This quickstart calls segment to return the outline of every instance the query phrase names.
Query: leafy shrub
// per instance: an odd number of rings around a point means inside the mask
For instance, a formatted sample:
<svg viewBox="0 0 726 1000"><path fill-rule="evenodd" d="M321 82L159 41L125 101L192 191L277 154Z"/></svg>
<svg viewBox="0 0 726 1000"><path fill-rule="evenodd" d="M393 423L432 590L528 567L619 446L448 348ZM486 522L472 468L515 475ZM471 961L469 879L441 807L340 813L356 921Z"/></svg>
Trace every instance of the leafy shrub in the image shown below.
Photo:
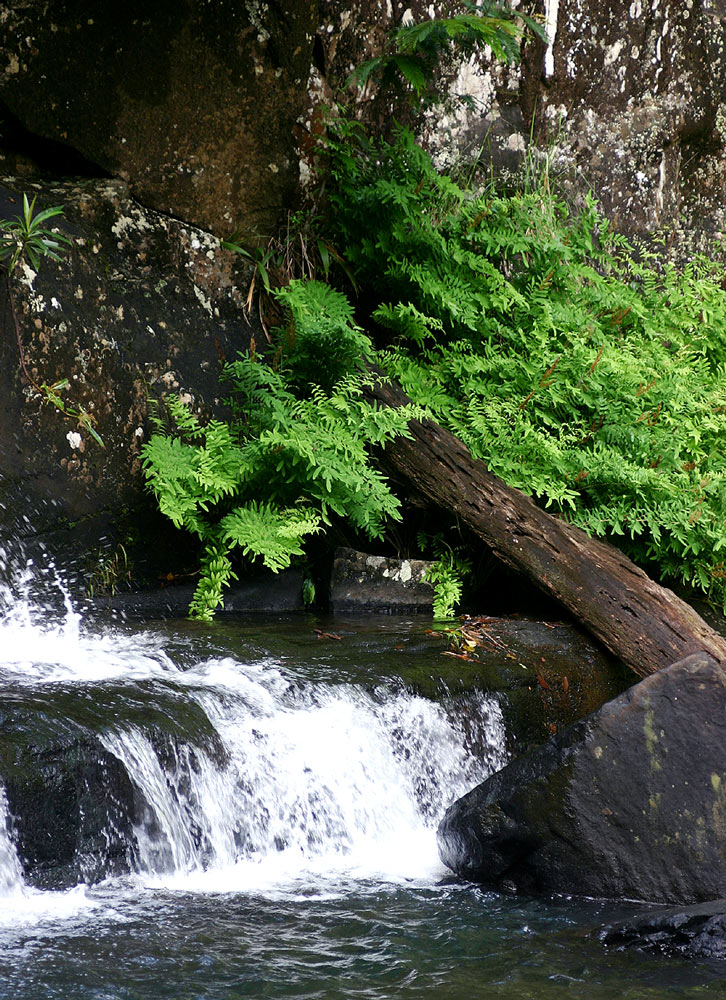
<svg viewBox="0 0 726 1000"><path fill-rule="evenodd" d="M490 187L475 196L438 172L407 129L398 129L392 141L371 137L358 122L333 118L321 154L328 166L329 231L320 245L321 261L345 257L359 285L358 322L377 324L379 364L402 383L416 405L399 412L376 409L364 400L365 379L356 366L374 352L344 296L316 281L294 282L274 293L288 315L278 335L277 365L265 365L252 354L225 367L233 419L201 426L176 400L169 403L174 429L154 437L144 450L145 471L165 513L203 540L205 556L192 613L209 618L232 574L232 549L279 570L302 550L303 539L337 513L372 535L380 534L385 517L398 517L398 503L369 461L370 448L406 431L408 419L425 411L456 433L501 479L531 494L556 515L615 541L640 563L655 563L663 576L686 581L726 605L726 482L723 452L726 406L726 295L722 268L700 257L681 271L613 233L592 199L575 215L545 187L505 196ZM398 29L382 57L363 66L355 79L400 75L417 98L428 97L432 67L457 42L465 53L487 43L503 61L517 60L521 31L505 7L466 1L464 14ZM440 610L450 614L463 564L442 553L436 570ZM266 253L257 265L264 285L271 292Z"/></svg>
<svg viewBox="0 0 726 1000"><path fill-rule="evenodd" d="M234 549L278 572L303 552L304 537L321 530L333 513L344 517L370 537L380 536L387 518L399 518L399 504L381 474L370 464L369 450L407 432L408 421L420 412L417 408L387 409L364 400L364 388L371 376L351 368L371 346L352 321L350 306L342 294L313 282L295 284L278 296L290 308L290 320L281 336L279 368L265 363L252 352L225 366L223 377L231 388L229 421L211 420L204 426L175 396L167 400L172 428L156 432L143 450L144 471L161 509L176 525L192 532L203 542L201 575L190 609L191 616L208 620L222 600L223 587L235 576L231 557ZM291 352L301 365L292 376L284 350L292 323L295 333ZM313 375L327 384L331 372L337 377L329 388L314 383ZM312 381L304 385L300 374L305 371Z"/></svg>
<svg viewBox="0 0 726 1000"><path fill-rule="evenodd" d="M287 322L278 332L280 336L280 349L284 352L288 379L304 390L309 384L316 384L328 390L341 378L355 369L363 359L369 359L372 352L371 340L355 323L352 306L346 297L323 282L292 280L289 284L276 290L273 295L287 309Z"/></svg>
<svg viewBox="0 0 726 1000"><path fill-rule="evenodd" d="M555 514L577 523L590 533L608 536L640 563L655 563L663 576L691 583L722 603L725 599L726 483L723 448L726 414L726 298L721 267L699 258L680 271L655 254L636 250L611 230L591 199L577 216L545 188L505 197L491 187L475 197L438 173L406 129L391 142L372 140L359 125L344 121L332 125L327 154L334 183L331 218L340 244L346 247L373 319L388 333L389 348L377 359L411 396L456 434L506 482L535 496Z"/></svg>

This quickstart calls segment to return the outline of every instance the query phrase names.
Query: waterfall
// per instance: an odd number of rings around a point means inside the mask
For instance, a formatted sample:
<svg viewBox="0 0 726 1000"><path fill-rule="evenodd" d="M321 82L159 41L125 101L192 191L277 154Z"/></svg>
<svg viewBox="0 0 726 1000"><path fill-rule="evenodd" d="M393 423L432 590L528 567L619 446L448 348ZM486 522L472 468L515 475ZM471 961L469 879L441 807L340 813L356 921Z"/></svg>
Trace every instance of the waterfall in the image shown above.
<svg viewBox="0 0 726 1000"><path fill-rule="evenodd" d="M143 819L136 827L141 869L148 873L175 876L225 871L225 879L242 887L252 878L284 879L310 869L407 877L425 876L440 867L433 845L433 831L447 804L504 762L501 715L496 701L480 696L469 707L476 733L467 735L488 748L483 760L472 753L460 722L441 705L402 691L379 689L370 693L357 685L294 684L268 664L242 664L229 658L209 661L185 676L192 696L203 706L225 749L221 760L188 745L157 748L139 730L121 729L104 735L104 745L122 762L145 802Z"/></svg>
<svg viewBox="0 0 726 1000"><path fill-rule="evenodd" d="M22 871L15 847L10 838L10 818L8 813L7 800L4 788L0 787L0 908L11 897L22 893L23 885Z"/></svg>
<svg viewBox="0 0 726 1000"><path fill-rule="evenodd" d="M435 846L435 827L448 804L505 762L502 717L496 698L470 694L465 704L421 698L394 680L369 684L317 679L313 668L268 655L210 655L209 643L178 637L171 631L89 625L75 612L65 592L48 615L22 592L27 580L22 573L0 593L0 683L15 705L25 699L62 729L68 711L68 730L112 757L120 762L134 792L128 858L144 882L189 889L266 890L318 880L433 880L444 875ZM0 897L25 892L4 791L0 797ZM198 739L187 731L192 707L205 732ZM149 722L148 705L157 713Z"/></svg>

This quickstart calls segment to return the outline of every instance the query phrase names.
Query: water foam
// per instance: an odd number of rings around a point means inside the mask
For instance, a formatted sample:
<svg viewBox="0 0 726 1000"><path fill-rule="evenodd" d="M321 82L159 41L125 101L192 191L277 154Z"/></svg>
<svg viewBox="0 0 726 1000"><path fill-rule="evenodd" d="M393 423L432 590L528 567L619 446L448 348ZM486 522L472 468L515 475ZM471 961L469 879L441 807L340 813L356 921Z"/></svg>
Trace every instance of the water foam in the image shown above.
<svg viewBox="0 0 726 1000"><path fill-rule="evenodd" d="M483 760L470 750L461 723L442 706L405 692L380 689L372 693L353 685L293 684L269 664L244 665L230 659L210 661L193 671L195 687L190 690L216 728L225 750L223 762L187 746L174 748L170 766L168 748L161 754L138 730L105 734L104 743L123 763L146 802L146 813L136 829L142 870L157 884L173 888L219 891L274 889L306 876L317 879L435 880L444 874L435 845L435 827L448 803L504 763L501 713L495 700L481 696L472 711L476 742L490 748Z"/></svg>
<svg viewBox="0 0 726 1000"><path fill-rule="evenodd" d="M28 686L61 683L88 692L89 684L153 682L159 688L169 685L202 708L217 738L214 747L194 746L162 733L143 732L119 719L97 736L104 747L122 762L141 802L132 852L147 884L188 891L304 892L338 892L347 881L430 884L444 874L435 845L435 828L447 805L504 763L502 716L496 699L471 697L465 713L390 686L370 690L359 685L305 682L270 657L244 663L231 656L202 658L186 670L169 655L159 634L86 628L61 583L53 610L40 608L32 596L33 566L26 566L0 587L0 674L6 684ZM11 913L41 914L46 904L59 915L90 904L84 893L38 893L25 886L9 832L5 795L0 800L0 898L12 900Z"/></svg>

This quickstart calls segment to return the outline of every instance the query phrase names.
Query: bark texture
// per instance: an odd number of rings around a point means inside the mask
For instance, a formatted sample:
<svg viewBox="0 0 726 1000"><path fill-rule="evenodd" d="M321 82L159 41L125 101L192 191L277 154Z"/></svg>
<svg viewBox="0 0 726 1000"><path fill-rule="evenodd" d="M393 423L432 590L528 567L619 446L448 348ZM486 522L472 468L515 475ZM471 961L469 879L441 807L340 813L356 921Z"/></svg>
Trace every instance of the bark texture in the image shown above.
<svg viewBox="0 0 726 1000"><path fill-rule="evenodd" d="M436 423L415 421L410 424L411 439L399 438L386 448L385 461L392 471L413 483L417 489L440 506L450 510L485 541L504 562L531 578L538 586L558 600L608 648L642 678L695 652L706 652L719 661L726 661L726 642L692 608L671 591L655 583L622 552L538 508L529 497L492 475L482 461L475 460L461 441ZM372 394L381 402L395 407L410 401L400 388L390 383L378 382Z"/></svg>

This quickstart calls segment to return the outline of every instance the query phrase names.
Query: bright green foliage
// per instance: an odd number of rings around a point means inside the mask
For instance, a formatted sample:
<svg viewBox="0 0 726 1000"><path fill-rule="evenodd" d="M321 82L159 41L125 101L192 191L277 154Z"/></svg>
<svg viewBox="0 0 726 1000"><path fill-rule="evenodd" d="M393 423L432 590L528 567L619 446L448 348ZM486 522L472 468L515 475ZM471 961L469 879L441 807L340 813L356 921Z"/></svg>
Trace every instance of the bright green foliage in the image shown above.
<svg viewBox="0 0 726 1000"><path fill-rule="evenodd" d="M40 264L40 258L45 256L57 261L61 260L60 254L71 243L67 238L42 226L50 219L62 215L64 209L60 206L51 207L35 214L35 196L30 203L26 194L23 194L23 213L13 219L0 220L0 260L10 274L22 256L27 256L33 268L37 271Z"/></svg>
<svg viewBox="0 0 726 1000"><path fill-rule="evenodd" d="M392 32L381 56L366 61L353 72L349 81L363 87L372 77L385 87L402 79L416 101L426 98L430 102L441 101L441 95L433 87L435 69L441 60L455 50L458 59L470 57L474 52L489 47L496 59L509 64L519 62L521 38L527 27L540 37L544 38L542 27L534 20L502 3L483 0L479 3L464 0L459 4L463 12L448 18L431 18L418 23L403 25Z"/></svg>
<svg viewBox="0 0 726 1000"><path fill-rule="evenodd" d="M335 183L331 218L368 297L373 317L389 332L389 348L378 359L416 402L426 407L501 478L539 498L552 512L584 527L590 533L609 536L641 563L655 563L664 576L686 581L724 603L726 571L726 297L723 268L699 258L680 271L614 235L592 201L576 217L546 189L505 197L491 189L476 198L435 172L429 158L402 129L393 143L371 141L358 126L344 122L333 128L327 154Z"/></svg>
<svg viewBox="0 0 726 1000"><path fill-rule="evenodd" d="M296 385L303 386L314 383L329 389L342 377L359 365L361 360L370 358L372 348L369 338L355 323L352 306L346 297L323 282L293 280L285 287L277 289L274 294L276 299L288 308L288 321L281 332L287 367Z"/></svg>
<svg viewBox="0 0 726 1000"><path fill-rule="evenodd" d="M453 617L456 608L461 602L465 577L471 573L471 563L459 548L451 548L439 534L431 542L436 559L426 574L426 580L434 586L433 616L437 619L445 619ZM419 535L419 546L423 549L428 547L428 539Z"/></svg>
<svg viewBox="0 0 726 1000"><path fill-rule="evenodd" d="M342 516L370 537L380 536L387 518L399 518L399 505L383 477L369 462L369 449L407 432L408 421L421 412L412 406L403 410L384 409L363 399L368 375L351 371L326 389L312 382L305 386L284 367L276 368L251 355L241 355L223 371L232 393L229 402L233 416L229 422L211 420L205 426L175 397L167 401L173 424L172 433L156 433L143 450L144 469L162 511L178 526L193 532L204 544L200 581L189 612L196 618L209 619L221 601L224 586L235 577L230 556L235 548L250 560L258 558L274 572L288 566L294 556L302 555L304 538L320 530L333 514ZM345 297L329 288L300 283L278 295L288 305L295 332L293 351L311 377L316 344L324 345L333 330L338 338L335 348L318 358L317 373L326 382L331 372L370 350L369 342L353 324Z"/></svg>

